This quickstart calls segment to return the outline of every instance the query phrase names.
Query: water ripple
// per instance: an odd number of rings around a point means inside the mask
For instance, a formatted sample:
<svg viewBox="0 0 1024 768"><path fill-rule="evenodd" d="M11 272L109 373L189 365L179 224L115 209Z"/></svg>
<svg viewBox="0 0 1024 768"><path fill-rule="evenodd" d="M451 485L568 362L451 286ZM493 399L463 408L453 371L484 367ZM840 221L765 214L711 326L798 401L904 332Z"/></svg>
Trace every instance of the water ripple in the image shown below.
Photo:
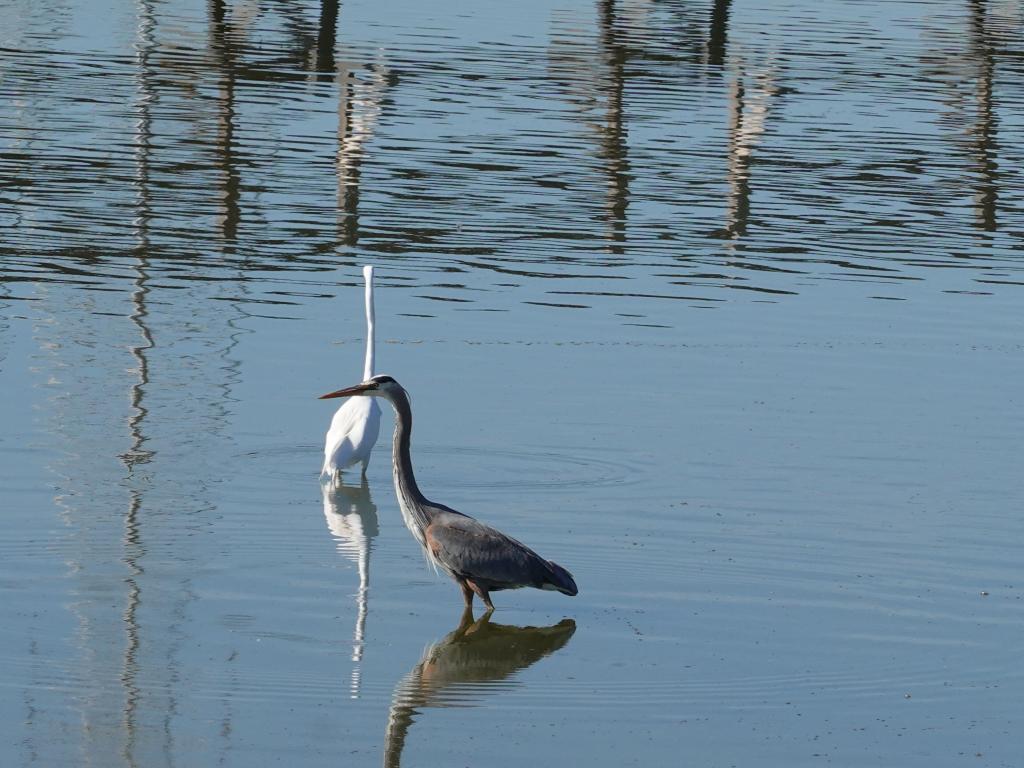
<svg viewBox="0 0 1024 768"><path fill-rule="evenodd" d="M0 97L10 104L2 148L6 179L0 191L6 221L16 222L3 278L102 288L130 280L126 262L144 248L154 275L186 269L196 280L244 265L231 279L260 281L251 268L310 271L371 258L423 274L410 296L421 305L470 302L499 275L514 274L527 281L514 291L525 305L578 310L672 298L704 304L788 297L839 283L886 282L900 299L919 293L939 268L964 271L943 293L969 292L980 279L995 291L1016 290L1021 269L1012 215L1022 188L1010 115L1024 100L1018 81L1002 75L1021 21L999 8L962 10L930 2L901 15L879 4L876 17L810 17L792 7L786 24L762 24L767 6L715 19L708 39L702 14L674 2L654 9L599 7L590 24L555 13L549 42L462 39L446 30L373 24L359 37L329 36L316 17L220 11L208 17L169 9L143 12L132 55L105 50L101 39L72 48L34 24L11 29L0 48ZM592 289L589 303L550 301L545 282L563 280L639 283L633 291ZM712 266L715 276L662 281L658 274L681 263ZM467 278L444 295L421 291L455 263ZM671 294L671 285L700 287L707 294ZM273 301L259 284L247 301ZM675 325L656 319L636 327ZM786 36L800 29L799 47Z"/></svg>

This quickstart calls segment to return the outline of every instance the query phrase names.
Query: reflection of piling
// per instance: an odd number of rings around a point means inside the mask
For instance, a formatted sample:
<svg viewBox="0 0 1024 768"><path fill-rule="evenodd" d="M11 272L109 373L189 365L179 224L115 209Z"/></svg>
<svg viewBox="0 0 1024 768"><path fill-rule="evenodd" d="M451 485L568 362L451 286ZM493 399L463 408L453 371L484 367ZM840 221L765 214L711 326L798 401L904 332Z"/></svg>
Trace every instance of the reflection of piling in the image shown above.
<svg viewBox="0 0 1024 768"><path fill-rule="evenodd" d="M710 28L707 46L707 60L710 65L717 66L722 66L725 60L727 41L727 30L731 0L714 0L711 13Z"/></svg>
<svg viewBox="0 0 1024 768"><path fill-rule="evenodd" d="M759 143L764 132L771 99L775 96L774 74L770 69L756 76L754 87L749 94L744 81L744 70L741 63L730 86L729 105L728 167L727 174L729 188L727 213L724 234L728 239L736 239L746 234L750 210L751 187L750 183L753 149Z"/></svg>
<svg viewBox="0 0 1024 768"><path fill-rule="evenodd" d="M625 101L627 78L631 76L643 77L672 62L685 62L688 66L678 68L678 77L689 77L695 70L691 65L706 53L707 41L703 28L707 17L684 3L655 4L647 1L627 2L612 0L596 0L596 39L583 42L574 19L562 37L556 30L549 53L550 77L566 94L572 104L584 112L589 141L593 141L597 168L605 179L602 209L594 218L604 226L608 251L619 256L625 252L632 176L629 155L628 118ZM674 18L672 22L656 26L652 24L655 8ZM717 35L725 29L723 17L714 26ZM593 110L602 110L596 120L591 117Z"/></svg>
<svg viewBox="0 0 1024 768"><path fill-rule="evenodd" d="M987 28L987 0L971 0L971 40L975 58L981 63L976 89L977 115L971 145L972 153L976 161L978 180L974 195L975 207L975 219L978 227L986 231L996 231L998 194L997 183L997 146L996 141L997 119L994 108L993 92L995 73L995 59Z"/></svg>
<svg viewBox="0 0 1024 768"><path fill-rule="evenodd" d="M359 235L359 203L361 168L365 144L373 135L387 91L395 82L394 76L381 61L365 68L366 78L362 81L348 65L340 65L337 72L338 102L338 120L336 165L337 175L337 200L339 239L342 245L351 246L357 243Z"/></svg>
<svg viewBox="0 0 1024 768"><path fill-rule="evenodd" d="M127 637L122 667L121 682L125 692L123 719L125 742L122 755L127 765L134 766L135 736L135 721L140 695L136 680L139 671L138 656L140 648L139 624L137 614L141 601L141 577L144 571L140 563L146 552L142 539L140 512L143 501L142 491L134 487L130 492L129 506L125 516L123 541L124 551L122 559L130 574L125 578L128 592L125 609L121 616ZM146 321L148 314L146 299L148 292L147 260L144 252L140 252L137 277L132 299L133 309L131 320L137 326L141 340L129 350L135 359L138 379L131 387L131 406L133 413L129 420L132 447L120 457L128 470L126 482L135 486L137 469L151 460L153 452L145 448L147 438L143 429L148 410L144 404L145 390L149 382L148 351L156 345ZM138 216L141 227L146 217Z"/></svg>
<svg viewBox="0 0 1024 768"><path fill-rule="evenodd" d="M522 627L489 623L491 614L487 613L474 622L471 608L466 608L456 629L426 650L421 660L397 686L392 700L385 737L384 764L386 768L399 768L409 729L423 707L467 706L489 689L483 684L504 680L563 647L575 632L575 621L567 619L549 627ZM446 699L445 689L459 688L458 698ZM474 684L479 685L475 690L468 688Z"/></svg>
<svg viewBox="0 0 1024 768"><path fill-rule="evenodd" d="M626 212L629 196L629 172L627 134L624 116L625 68L627 60L627 47L618 40L614 0L601 0L599 7L600 39L604 63L607 69L607 107L605 124L600 128L602 137L599 147L599 157L603 161L608 180L606 186L606 217L609 225L612 252L618 254L624 252L621 245L626 239Z"/></svg>
<svg viewBox="0 0 1024 768"><path fill-rule="evenodd" d="M209 5L211 48L215 62L221 70L217 140L216 148L222 177L222 188L221 192L222 210L218 218L223 238L230 242L236 238L240 215L240 180L235 155L235 56L230 25L226 19L225 0L210 0Z"/></svg>
<svg viewBox="0 0 1024 768"><path fill-rule="evenodd" d="M139 341L128 349L134 360L137 379L131 386L130 401L132 412L128 423L132 446L120 457L128 472L126 483L136 486L136 469L152 460L153 452L147 449L144 426L148 411L144 401L150 374L148 352L156 345L148 323L148 272L149 228L152 217L152 199L150 186L150 166L152 147L152 109L156 96L151 80L151 54L155 47L155 19L152 3L142 0L139 5L137 40L135 44L137 99L134 140L136 211L133 222L136 232L136 277L131 298L132 306L131 320L138 330ZM120 680L124 693L122 720L124 739L121 756L126 765L135 767L136 725L140 696L137 682L141 642L138 615L142 599L141 578L144 571L141 562L146 552L142 539L140 513L143 503L143 493L138 487L131 487L124 523L122 563L127 567L125 608L121 616L126 635Z"/></svg>
<svg viewBox="0 0 1024 768"><path fill-rule="evenodd" d="M744 89L741 72L737 74L730 86L729 101L730 108L729 124L728 171L729 195L726 231L729 237L733 238L745 235L749 211L749 198L750 194L749 177L750 151L749 134L744 132Z"/></svg>
<svg viewBox="0 0 1024 768"><path fill-rule="evenodd" d="M336 33L338 14L338 0L322 0L317 40L316 57L315 65L318 79L328 82L333 76L335 68L335 55Z"/></svg>
<svg viewBox="0 0 1024 768"><path fill-rule="evenodd" d="M125 580L127 587L126 605L121 617L125 627L126 641L120 678L125 698L122 717L122 725L124 732L124 745L122 749L122 756L127 766L135 766L136 722L140 696L140 691L136 681L139 671L138 657L141 645L138 618L138 612L141 602L140 578L143 572L140 562L145 553L141 540L141 534L138 514L142 503L141 491L132 490L125 520L124 553L122 560L128 568L130 574Z"/></svg>
<svg viewBox="0 0 1024 768"><path fill-rule="evenodd" d="M340 243L353 247L358 241L358 214L360 171L360 140L356 135L353 124L353 109L355 98L355 88L352 75L346 67L340 67L337 76L338 100L338 139L337 160L338 212L340 228Z"/></svg>

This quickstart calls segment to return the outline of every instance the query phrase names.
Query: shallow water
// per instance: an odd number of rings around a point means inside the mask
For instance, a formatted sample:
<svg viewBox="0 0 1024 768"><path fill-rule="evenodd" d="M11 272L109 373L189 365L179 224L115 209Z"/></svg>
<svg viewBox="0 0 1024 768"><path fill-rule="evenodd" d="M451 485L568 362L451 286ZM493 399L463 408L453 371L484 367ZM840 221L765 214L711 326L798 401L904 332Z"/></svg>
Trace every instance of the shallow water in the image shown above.
<svg viewBox="0 0 1024 768"><path fill-rule="evenodd" d="M1022 9L1018 2L529 2L524 4L243 2L14 3L0 25L0 453L0 595L0 763L7 765L642 765L1017 765L1022 751L1022 458L1024 354ZM416 469L425 493L511 533L572 570L581 593L501 592L490 623L462 616L459 590L431 572L401 521L391 486L387 419L365 483L326 493L316 481L332 405L314 398L360 377L363 351L361 264L377 264L378 365L413 392Z"/></svg>

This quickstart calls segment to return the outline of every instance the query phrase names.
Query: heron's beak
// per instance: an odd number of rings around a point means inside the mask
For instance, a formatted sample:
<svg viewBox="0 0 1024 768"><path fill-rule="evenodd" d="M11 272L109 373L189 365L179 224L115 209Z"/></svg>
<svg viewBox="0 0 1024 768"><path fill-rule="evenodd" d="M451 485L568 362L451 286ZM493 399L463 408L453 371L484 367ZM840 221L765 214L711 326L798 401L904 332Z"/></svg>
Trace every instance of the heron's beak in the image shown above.
<svg viewBox="0 0 1024 768"><path fill-rule="evenodd" d="M360 395L377 388L377 384L373 382L359 384L342 389L321 396L317 399L328 399Z"/></svg>

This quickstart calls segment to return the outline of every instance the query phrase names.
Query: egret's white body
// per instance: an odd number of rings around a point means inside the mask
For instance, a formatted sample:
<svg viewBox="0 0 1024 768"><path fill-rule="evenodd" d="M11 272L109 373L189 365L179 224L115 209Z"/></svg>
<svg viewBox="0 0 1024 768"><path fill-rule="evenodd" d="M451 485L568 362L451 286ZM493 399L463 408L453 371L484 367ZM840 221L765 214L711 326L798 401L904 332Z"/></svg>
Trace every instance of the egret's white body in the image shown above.
<svg viewBox="0 0 1024 768"><path fill-rule="evenodd" d="M335 413L325 439L324 462L321 475L327 475L332 484L340 482L342 470L361 463L364 476L372 450L379 436L381 410L375 398L349 398ZM375 343L374 330L373 266L366 266L363 271L366 284L365 293L367 326L366 353L364 367L364 381L373 376Z"/></svg>

